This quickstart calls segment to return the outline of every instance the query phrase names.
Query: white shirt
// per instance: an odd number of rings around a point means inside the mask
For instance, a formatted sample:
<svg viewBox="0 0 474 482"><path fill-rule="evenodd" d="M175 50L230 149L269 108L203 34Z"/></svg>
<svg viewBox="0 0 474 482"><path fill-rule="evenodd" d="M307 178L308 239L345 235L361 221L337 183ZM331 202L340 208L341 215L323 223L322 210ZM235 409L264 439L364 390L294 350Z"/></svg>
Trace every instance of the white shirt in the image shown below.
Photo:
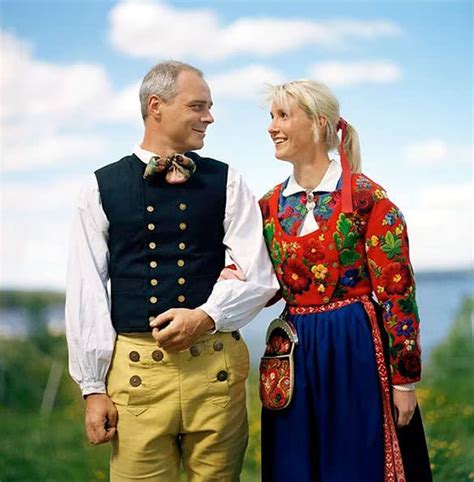
<svg viewBox="0 0 474 482"><path fill-rule="evenodd" d="M106 392L105 381L114 348L116 333L111 323L110 300L108 285L109 277L108 264L109 260L108 239L109 222L103 209L96 177L92 175L80 192L72 230L68 267L65 316L69 353L69 368L71 375L81 388L83 395ZM260 311L279 288L264 241L261 213L255 198L239 174L229 166L227 184L223 242L226 247L226 264L235 263L246 276L246 281L227 280L216 283L206 303L199 307L211 317L219 331L234 331L244 326ZM145 163L155 154L136 146L133 153Z"/></svg>
<svg viewBox="0 0 474 482"><path fill-rule="evenodd" d="M298 236L302 236L310 233L318 229L318 224L314 216L314 206L315 208L314 195L315 192L332 192L336 190L337 184L342 174L342 169L340 163L332 159L327 169L325 174L319 184L312 189L308 190L299 185L292 174L282 194L285 197L301 192L306 192L308 200L306 204L307 212L298 231Z"/></svg>

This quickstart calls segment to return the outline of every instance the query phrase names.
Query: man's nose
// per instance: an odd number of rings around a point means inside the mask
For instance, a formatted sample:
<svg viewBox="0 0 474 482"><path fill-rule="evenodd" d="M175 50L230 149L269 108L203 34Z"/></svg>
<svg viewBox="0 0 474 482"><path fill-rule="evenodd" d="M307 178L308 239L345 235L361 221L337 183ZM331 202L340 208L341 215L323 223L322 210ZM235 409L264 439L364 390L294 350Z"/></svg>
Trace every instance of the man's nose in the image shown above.
<svg viewBox="0 0 474 482"><path fill-rule="evenodd" d="M210 124L214 122L214 118L211 113L210 110L207 110L206 114L201 118L201 121L206 123Z"/></svg>

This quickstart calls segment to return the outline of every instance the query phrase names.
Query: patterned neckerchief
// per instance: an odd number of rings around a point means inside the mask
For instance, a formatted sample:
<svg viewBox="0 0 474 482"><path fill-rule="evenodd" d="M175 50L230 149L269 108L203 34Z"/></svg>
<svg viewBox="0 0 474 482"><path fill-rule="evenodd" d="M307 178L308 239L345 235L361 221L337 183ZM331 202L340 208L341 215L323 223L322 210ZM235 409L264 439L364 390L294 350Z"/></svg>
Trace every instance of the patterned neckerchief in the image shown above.
<svg viewBox="0 0 474 482"><path fill-rule="evenodd" d="M282 194L288 184L290 177L284 183L280 192L279 201L278 218L285 233L292 236L297 236L300 228L308 212L307 205L307 192L299 192L285 196ZM328 219L332 211L327 207L331 200L332 192L322 191L314 191L314 202L315 206L313 210L314 216L318 226L323 221ZM336 191L340 190L342 185L342 175L337 182Z"/></svg>

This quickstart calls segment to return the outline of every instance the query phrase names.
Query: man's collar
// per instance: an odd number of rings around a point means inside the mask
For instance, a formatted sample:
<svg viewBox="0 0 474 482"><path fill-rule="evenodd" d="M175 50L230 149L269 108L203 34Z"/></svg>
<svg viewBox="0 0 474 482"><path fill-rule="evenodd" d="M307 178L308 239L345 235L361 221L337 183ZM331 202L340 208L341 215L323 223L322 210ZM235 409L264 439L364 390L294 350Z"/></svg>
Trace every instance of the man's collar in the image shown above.
<svg viewBox="0 0 474 482"><path fill-rule="evenodd" d="M283 189L282 194L285 197L298 193L307 191L316 192L322 191L325 192L332 192L336 190L338 182L342 173L342 169L340 163L332 159L327 170L320 183L314 188L310 190L307 190L300 186L296 181L293 174L291 176L288 180L286 187Z"/></svg>
<svg viewBox="0 0 474 482"><path fill-rule="evenodd" d="M158 154L152 152L144 149L138 144L137 143L134 147L133 152L142 162L146 164L150 161L151 157L157 156Z"/></svg>

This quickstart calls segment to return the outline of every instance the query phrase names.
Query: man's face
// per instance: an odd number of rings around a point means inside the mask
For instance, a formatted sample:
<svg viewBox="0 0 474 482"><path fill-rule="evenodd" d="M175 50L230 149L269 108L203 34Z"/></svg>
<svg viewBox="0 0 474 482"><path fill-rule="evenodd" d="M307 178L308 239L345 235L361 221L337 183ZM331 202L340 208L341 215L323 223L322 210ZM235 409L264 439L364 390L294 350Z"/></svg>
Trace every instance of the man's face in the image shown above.
<svg viewBox="0 0 474 482"><path fill-rule="evenodd" d="M205 81L197 73L190 71L183 71L178 74L177 81L177 95L171 103L162 103L160 107L160 134L172 150L179 152L201 149L204 144L204 139L207 127L215 121L210 111L212 104L210 89Z"/></svg>

